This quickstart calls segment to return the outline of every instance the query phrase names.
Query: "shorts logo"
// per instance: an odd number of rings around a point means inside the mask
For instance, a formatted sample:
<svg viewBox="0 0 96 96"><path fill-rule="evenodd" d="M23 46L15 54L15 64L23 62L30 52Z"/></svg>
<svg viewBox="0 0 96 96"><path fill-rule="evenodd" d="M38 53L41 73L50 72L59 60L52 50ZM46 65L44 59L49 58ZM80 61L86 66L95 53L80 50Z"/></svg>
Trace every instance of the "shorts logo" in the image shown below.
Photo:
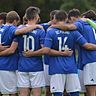
<svg viewBox="0 0 96 96"><path fill-rule="evenodd" d="M55 87L52 87L52 89L55 89Z"/></svg>
<svg viewBox="0 0 96 96"><path fill-rule="evenodd" d="M91 81L94 81L94 79L91 79Z"/></svg>

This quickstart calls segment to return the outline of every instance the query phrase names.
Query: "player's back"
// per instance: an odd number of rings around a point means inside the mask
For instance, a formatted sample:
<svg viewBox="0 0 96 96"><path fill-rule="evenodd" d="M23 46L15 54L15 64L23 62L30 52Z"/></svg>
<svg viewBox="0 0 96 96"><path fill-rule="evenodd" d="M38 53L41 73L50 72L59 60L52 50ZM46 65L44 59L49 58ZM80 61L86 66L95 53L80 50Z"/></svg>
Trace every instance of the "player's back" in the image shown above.
<svg viewBox="0 0 96 96"><path fill-rule="evenodd" d="M1 40L0 44L1 42L3 46L10 46L15 36L14 37L14 33L16 29L16 27L12 25L4 25L0 30L0 42ZM15 53L8 56L0 56L0 69L3 70L16 70L17 68L17 62L18 60L17 56L18 56L16 52ZM14 61L15 61L15 62L14 63Z"/></svg>
<svg viewBox="0 0 96 96"><path fill-rule="evenodd" d="M78 22L75 23L76 26L76 25L79 31L87 41L88 43L93 43L93 44L96 44L96 33L95 30L87 23L83 21L80 20ZM92 51L91 50L90 51L83 48L81 47L79 48L79 57L78 58L80 59L78 60L81 67L82 67L81 69L83 68L84 65L88 63L91 63L91 62L96 62L96 51ZM82 65L82 66L81 65Z"/></svg>
<svg viewBox="0 0 96 96"><path fill-rule="evenodd" d="M57 29L49 29L46 36L45 43L46 48L47 46L50 47L51 45L51 48L59 51L63 51L67 49L70 49L74 51L76 42L82 45L83 44L87 41L83 41L82 38L83 38L81 34L80 36L80 33L76 31L71 32L69 31L64 32L64 31ZM72 56L63 56L65 57L61 56L51 56L50 61L50 65L49 70L50 74L60 73L64 74L65 73L76 73L77 71L75 56L75 53L73 53ZM48 41L49 39L50 43L48 45Z"/></svg>
<svg viewBox="0 0 96 96"><path fill-rule="evenodd" d="M19 46L18 44L19 55L20 55L19 61L19 65L18 70L20 71L29 72L42 71L43 69L43 67L42 56L36 56L28 57L28 58L23 56L22 53L24 51L30 50L35 51L41 48L41 46L44 42L45 32L43 30L39 29L36 29L31 32L29 32L20 36L19 35L17 39L18 39Z"/></svg>

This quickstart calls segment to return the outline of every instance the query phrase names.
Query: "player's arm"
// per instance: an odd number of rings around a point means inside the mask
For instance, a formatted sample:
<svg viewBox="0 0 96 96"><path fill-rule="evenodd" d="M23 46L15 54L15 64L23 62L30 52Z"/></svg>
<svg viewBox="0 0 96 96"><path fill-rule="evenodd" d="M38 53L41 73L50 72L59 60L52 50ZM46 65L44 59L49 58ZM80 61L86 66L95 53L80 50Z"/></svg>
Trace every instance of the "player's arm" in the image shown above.
<svg viewBox="0 0 96 96"><path fill-rule="evenodd" d="M43 29L43 27L42 26L37 24L38 25L32 25L19 29L18 28L15 32L15 35L20 35L31 31L37 28Z"/></svg>
<svg viewBox="0 0 96 96"><path fill-rule="evenodd" d="M96 50L96 45L91 43L86 43L81 47L83 47L88 50Z"/></svg>
<svg viewBox="0 0 96 96"><path fill-rule="evenodd" d="M65 30L76 30L77 28L77 26L73 24L60 24L58 23L51 26L51 27L55 28L59 28L59 29L67 31Z"/></svg>
<svg viewBox="0 0 96 96"><path fill-rule="evenodd" d="M32 50L27 51L24 51L23 54L24 56L29 57L34 56L38 56L46 54L53 56L71 56L73 53L73 51L67 50L63 51L59 51L52 49L51 49L47 47L44 47L36 51L30 51Z"/></svg>
<svg viewBox="0 0 96 96"><path fill-rule="evenodd" d="M13 41L10 47L5 50L0 52L0 56L6 56L12 54L16 51L18 44L18 43Z"/></svg>
<svg viewBox="0 0 96 96"><path fill-rule="evenodd" d="M77 31L74 33L75 41L75 43L76 41L79 45L88 50L96 50L96 44L88 43L86 39Z"/></svg>

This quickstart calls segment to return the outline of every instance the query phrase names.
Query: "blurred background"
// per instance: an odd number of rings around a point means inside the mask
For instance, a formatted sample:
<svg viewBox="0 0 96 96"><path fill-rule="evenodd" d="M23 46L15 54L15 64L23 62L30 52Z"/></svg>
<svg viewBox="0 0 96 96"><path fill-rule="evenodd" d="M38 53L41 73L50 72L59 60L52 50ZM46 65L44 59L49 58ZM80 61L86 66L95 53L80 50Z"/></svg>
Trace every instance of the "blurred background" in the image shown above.
<svg viewBox="0 0 96 96"><path fill-rule="evenodd" d="M50 11L54 10L55 9L63 9L68 12L70 9L74 8L78 8L81 12L82 13L90 9L93 9L96 13L96 0L0 0L0 12L8 12L12 10L14 10L18 12L21 17L23 16L27 7L31 6L35 6L40 8L41 10L41 15L40 13L41 19L42 22L47 22L49 19L49 15Z"/></svg>

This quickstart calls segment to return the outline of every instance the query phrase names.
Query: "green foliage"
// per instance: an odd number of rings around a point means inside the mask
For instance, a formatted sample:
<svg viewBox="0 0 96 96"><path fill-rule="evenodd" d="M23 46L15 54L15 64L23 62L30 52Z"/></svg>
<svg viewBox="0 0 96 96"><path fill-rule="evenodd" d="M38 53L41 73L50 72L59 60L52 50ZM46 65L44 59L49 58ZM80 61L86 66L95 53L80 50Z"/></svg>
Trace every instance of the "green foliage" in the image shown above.
<svg viewBox="0 0 96 96"><path fill-rule="evenodd" d="M95 7L96 5L95 0L63 0L63 3L60 8L65 10L68 11L73 8L77 8L78 9L82 12L86 11L90 9L96 10Z"/></svg>
<svg viewBox="0 0 96 96"><path fill-rule="evenodd" d="M16 11L20 14L21 18L24 14L27 7L32 6L36 6L40 8L41 10L41 18L43 22L45 22L49 20L49 15L50 11L54 10L55 9L63 9L67 11L67 13L70 9L74 8L78 8L81 12L83 12L89 9L92 9L96 11L96 7L95 7L96 5L95 0L0 0L0 12L4 11L9 12L7 11L14 10Z"/></svg>

